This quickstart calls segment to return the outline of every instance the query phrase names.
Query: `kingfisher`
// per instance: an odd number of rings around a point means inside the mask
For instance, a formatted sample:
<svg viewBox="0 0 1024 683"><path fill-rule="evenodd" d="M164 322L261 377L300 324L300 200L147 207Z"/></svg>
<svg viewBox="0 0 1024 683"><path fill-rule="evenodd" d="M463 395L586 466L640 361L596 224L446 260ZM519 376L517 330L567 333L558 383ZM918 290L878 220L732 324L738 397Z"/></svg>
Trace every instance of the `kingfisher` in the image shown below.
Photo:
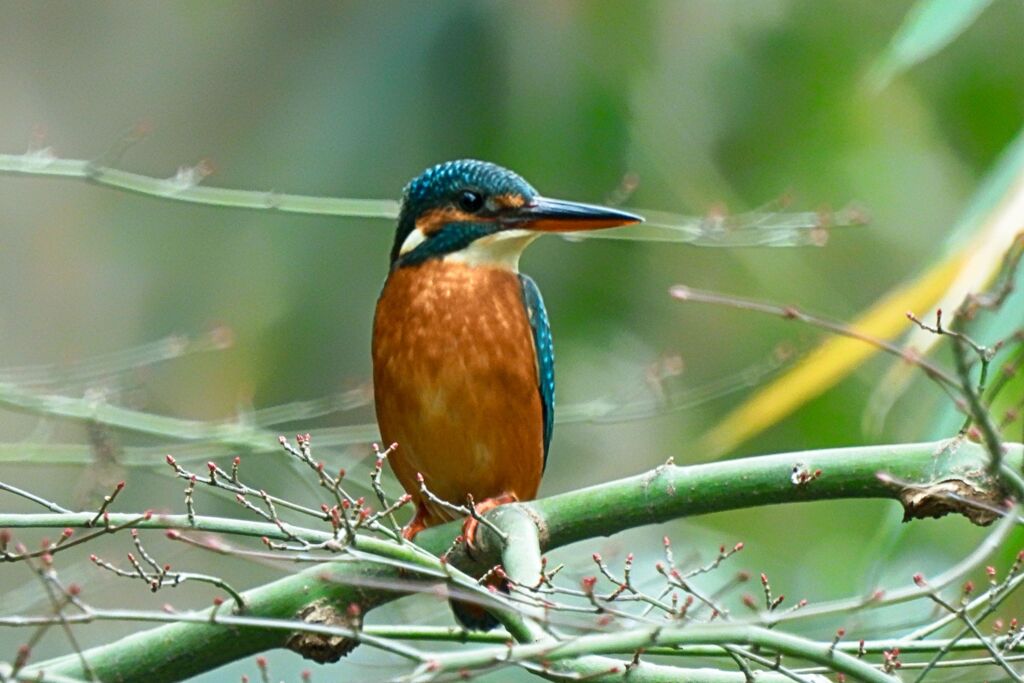
<svg viewBox="0 0 1024 683"><path fill-rule="evenodd" d="M454 160L431 167L405 186L386 280L376 306L372 344L373 378L376 413L383 440L398 446L387 458L396 476L416 507L414 516L402 532L409 540L423 529L456 518L459 514L435 499L463 506L470 500L480 515L499 505L535 498L544 470L552 435L555 392L554 357L551 330L539 288L517 268L523 250L541 234L603 229L640 222L641 217L615 209L543 197L518 174L494 164L476 160ZM471 550L475 542L476 522L469 516L464 523L464 540ZM421 482L434 496L423 495Z"/></svg>

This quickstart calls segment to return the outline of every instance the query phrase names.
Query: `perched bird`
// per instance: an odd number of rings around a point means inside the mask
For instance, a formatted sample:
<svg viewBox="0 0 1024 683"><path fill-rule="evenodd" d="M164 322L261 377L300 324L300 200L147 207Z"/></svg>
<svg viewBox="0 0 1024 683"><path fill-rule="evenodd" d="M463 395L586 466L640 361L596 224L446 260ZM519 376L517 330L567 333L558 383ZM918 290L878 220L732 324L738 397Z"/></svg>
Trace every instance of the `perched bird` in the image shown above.
<svg viewBox="0 0 1024 683"><path fill-rule="evenodd" d="M454 512L421 494L420 479L435 497L463 506L471 495L480 514L500 504L532 499L538 490L552 433L555 383L552 338L542 298L535 282L518 271L519 258L525 247L541 234L607 228L639 222L642 218L619 210L541 197L520 175L485 161L461 160L439 164L422 173L405 187L387 278L377 304L373 330L372 357L376 412L383 440L399 445L388 458L397 477L415 504L415 516L402 533L410 539L424 528L453 519ZM476 529L474 520L467 517L464 536L472 549Z"/></svg>

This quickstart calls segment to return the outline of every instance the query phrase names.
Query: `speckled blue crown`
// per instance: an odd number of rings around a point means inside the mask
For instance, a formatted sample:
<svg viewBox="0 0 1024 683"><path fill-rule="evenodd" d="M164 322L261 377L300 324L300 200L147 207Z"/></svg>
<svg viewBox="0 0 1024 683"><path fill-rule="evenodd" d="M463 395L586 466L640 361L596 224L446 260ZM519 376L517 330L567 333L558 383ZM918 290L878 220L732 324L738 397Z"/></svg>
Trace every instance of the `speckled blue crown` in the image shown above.
<svg viewBox="0 0 1024 683"><path fill-rule="evenodd" d="M520 176L514 172L489 162L468 159L445 162L431 167L410 182L404 190L404 202L406 206L413 205L420 207L451 198L456 192L465 189L473 189L486 194L514 194L529 198L537 195L536 190Z"/></svg>

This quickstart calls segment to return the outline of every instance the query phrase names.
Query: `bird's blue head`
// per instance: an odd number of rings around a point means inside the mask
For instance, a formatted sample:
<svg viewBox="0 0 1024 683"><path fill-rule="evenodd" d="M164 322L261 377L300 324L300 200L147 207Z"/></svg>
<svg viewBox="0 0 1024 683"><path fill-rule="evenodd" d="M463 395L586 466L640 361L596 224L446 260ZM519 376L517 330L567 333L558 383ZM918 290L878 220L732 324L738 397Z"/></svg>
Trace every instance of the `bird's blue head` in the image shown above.
<svg viewBox="0 0 1024 683"><path fill-rule="evenodd" d="M442 163L428 169L409 183L405 188L391 258L392 268L419 264L431 259L451 257L474 263L487 262L515 267L522 249L540 233L596 229L640 222L639 216L607 208L544 198L518 174L491 163L474 160L459 160Z"/></svg>

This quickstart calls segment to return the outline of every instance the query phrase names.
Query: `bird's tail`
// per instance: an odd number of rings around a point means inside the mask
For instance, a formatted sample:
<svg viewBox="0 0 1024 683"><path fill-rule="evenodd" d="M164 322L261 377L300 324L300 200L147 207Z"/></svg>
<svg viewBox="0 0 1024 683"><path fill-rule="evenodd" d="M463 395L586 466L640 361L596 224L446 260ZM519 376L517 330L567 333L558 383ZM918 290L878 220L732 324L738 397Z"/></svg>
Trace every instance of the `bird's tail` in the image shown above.
<svg viewBox="0 0 1024 683"><path fill-rule="evenodd" d="M468 630L490 631L499 626L500 622L480 604L457 599L451 599L450 604L455 620ZM492 572L482 585L493 590L508 594L510 590L508 582L500 572Z"/></svg>

